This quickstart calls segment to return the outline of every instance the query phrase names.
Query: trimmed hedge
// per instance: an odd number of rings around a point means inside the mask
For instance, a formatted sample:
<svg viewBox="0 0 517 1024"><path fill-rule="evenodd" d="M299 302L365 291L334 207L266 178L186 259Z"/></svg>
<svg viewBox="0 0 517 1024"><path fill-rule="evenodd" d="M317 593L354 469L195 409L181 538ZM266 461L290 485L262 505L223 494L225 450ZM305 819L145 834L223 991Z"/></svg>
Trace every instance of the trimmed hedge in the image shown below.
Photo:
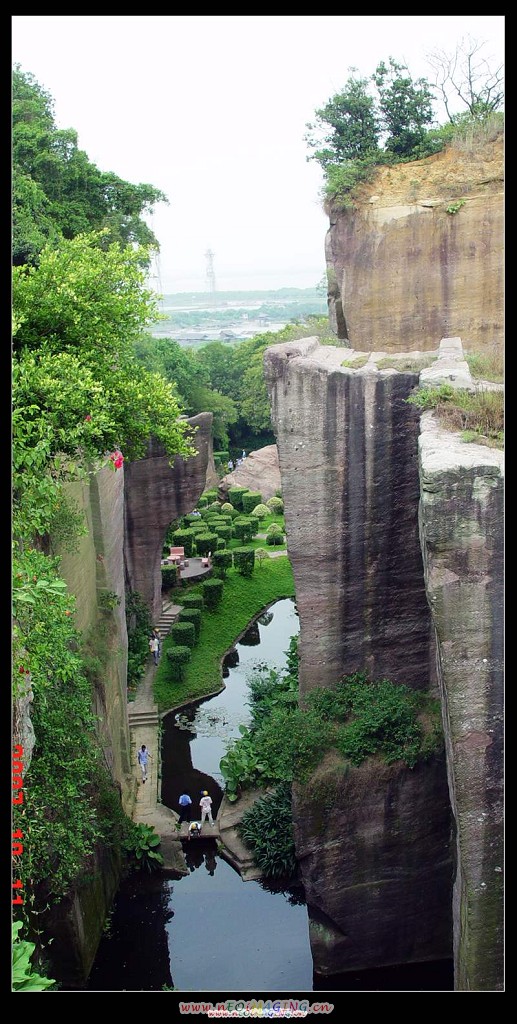
<svg viewBox="0 0 517 1024"><path fill-rule="evenodd" d="M190 648L194 647L197 641L196 638L195 625L191 622L184 622L178 621L172 624L170 631L170 635L174 644L181 646L187 646Z"/></svg>
<svg viewBox="0 0 517 1024"><path fill-rule="evenodd" d="M268 528L266 532L266 544L271 546L274 545L280 545L284 543L284 534L282 530L279 525L272 523Z"/></svg>
<svg viewBox="0 0 517 1024"><path fill-rule="evenodd" d="M201 621L202 613L200 608L187 608L183 607L180 611L178 617L178 622L189 622L194 625L196 642L199 638L201 626Z"/></svg>
<svg viewBox="0 0 517 1024"><path fill-rule="evenodd" d="M169 589L176 585L177 579L177 565L170 565L168 566L162 566L161 570L162 576L162 589L168 590Z"/></svg>
<svg viewBox="0 0 517 1024"><path fill-rule="evenodd" d="M216 533L204 533L196 534L196 547L198 556L207 555L209 551L216 550L218 537Z"/></svg>
<svg viewBox="0 0 517 1024"><path fill-rule="evenodd" d="M212 565L215 577L223 579L225 578L227 570L232 567L233 561L232 552L225 550L218 550L212 554Z"/></svg>
<svg viewBox="0 0 517 1024"><path fill-rule="evenodd" d="M263 503L260 503L251 510L250 515L259 520L260 521L268 517L271 513L270 509Z"/></svg>
<svg viewBox="0 0 517 1024"><path fill-rule="evenodd" d="M229 526L218 526L215 528L215 532L218 538L223 538L227 543L231 539L233 535L233 529Z"/></svg>
<svg viewBox="0 0 517 1024"><path fill-rule="evenodd" d="M259 492L255 492L249 491L243 495L242 500L242 504L243 510L245 514L249 514L256 506L262 503L262 494Z"/></svg>
<svg viewBox="0 0 517 1024"><path fill-rule="evenodd" d="M255 561L255 549L238 548L233 550L233 558L234 566L242 577L251 577L253 573Z"/></svg>
<svg viewBox="0 0 517 1024"><path fill-rule="evenodd" d="M202 594L198 593L193 594L187 594L181 598L181 603L184 608L193 608L202 609L204 606L204 600Z"/></svg>
<svg viewBox="0 0 517 1024"><path fill-rule="evenodd" d="M193 551L195 533L190 529L185 529L183 530L176 530L173 534L173 542L172 546L184 546L185 557L189 558L192 557Z"/></svg>
<svg viewBox="0 0 517 1024"><path fill-rule="evenodd" d="M243 544L249 543L258 530L258 522L256 519L248 518L244 519L242 517L233 521L233 528L234 536L241 540Z"/></svg>
<svg viewBox="0 0 517 1024"><path fill-rule="evenodd" d="M249 488L245 487L231 487L228 491L228 498L230 503L239 511L243 512L243 505L242 500L244 494L248 493Z"/></svg>
<svg viewBox="0 0 517 1024"><path fill-rule="evenodd" d="M167 659L169 664L171 677L174 682L182 682L184 674L184 668L190 659L192 652L190 647L186 646L175 645L167 650Z"/></svg>
<svg viewBox="0 0 517 1024"><path fill-rule="evenodd" d="M282 514L284 511L284 503L282 499L277 496L272 496L266 503L267 507L270 509L273 514Z"/></svg>
<svg viewBox="0 0 517 1024"><path fill-rule="evenodd" d="M212 578L205 581L202 586L205 606L206 610L215 610L219 604L222 598L223 588L223 579Z"/></svg>

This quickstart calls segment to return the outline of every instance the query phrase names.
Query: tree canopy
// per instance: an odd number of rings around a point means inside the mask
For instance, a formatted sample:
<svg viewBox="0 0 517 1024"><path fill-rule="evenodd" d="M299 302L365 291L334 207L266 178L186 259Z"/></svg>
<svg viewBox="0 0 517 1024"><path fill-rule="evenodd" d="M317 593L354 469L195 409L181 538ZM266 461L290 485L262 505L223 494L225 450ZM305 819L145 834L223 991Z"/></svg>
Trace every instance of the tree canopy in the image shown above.
<svg viewBox="0 0 517 1024"><path fill-rule="evenodd" d="M111 244L103 250L104 232L95 232L43 247L37 267L15 267L13 271L13 404L14 527L20 537L45 532L59 498L56 481L90 461L104 458L118 448L127 459L143 458L151 435L163 444L172 461L176 454L187 456L195 451L188 422L179 418L181 409L174 387L160 374L147 370L135 357L133 344L148 323L156 319L155 296L145 289L142 252L130 245Z"/></svg>
<svg viewBox="0 0 517 1024"><path fill-rule="evenodd" d="M60 237L71 239L78 234L105 228L104 246L116 241L159 249L158 241L141 215L151 212L158 202L169 202L163 192L148 184L131 184L111 173L101 172L78 146L77 133L72 129L58 129L55 123L52 98L37 82L32 74L22 72L19 65L15 65L12 82L12 150L13 248L13 264L18 265L34 263L44 244L55 241ZM140 256L148 255L148 250L142 247Z"/></svg>
<svg viewBox="0 0 517 1024"><path fill-rule="evenodd" d="M369 78L358 78L353 67L343 90L335 94L324 107L316 110L314 121L306 124L305 140L310 150L307 160L316 160L325 172L324 194L331 199L342 197L347 206L347 196L358 182L369 178L375 165L420 159L439 151L450 141L455 126L465 127L465 117L482 120L502 106L503 98L501 66L492 71L490 63L479 55L483 45L470 40L461 44L452 55L438 50L427 59L435 73L435 81L432 85L425 78L413 79L407 66L390 57L387 62L381 61ZM436 96L442 99L450 122L440 128L435 120L433 108ZM462 113L452 114L453 105L459 101L465 109Z"/></svg>

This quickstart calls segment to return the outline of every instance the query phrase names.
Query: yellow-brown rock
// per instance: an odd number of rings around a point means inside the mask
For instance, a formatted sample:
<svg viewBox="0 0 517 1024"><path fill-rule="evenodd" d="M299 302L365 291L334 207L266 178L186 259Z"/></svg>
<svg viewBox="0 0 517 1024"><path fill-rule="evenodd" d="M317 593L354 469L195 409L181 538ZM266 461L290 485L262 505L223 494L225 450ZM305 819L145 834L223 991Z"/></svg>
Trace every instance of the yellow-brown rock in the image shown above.
<svg viewBox="0 0 517 1024"><path fill-rule="evenodd" d="M455 146L424 160L378 168L372 181L354 190L353 208L330 207L326 249L330 320L336 335L359 351L425 351L435 348L442 337L461 336L465 351L500 351L503 344L504 287L504 167L503 134L486 142L460 148Z"/></svg>

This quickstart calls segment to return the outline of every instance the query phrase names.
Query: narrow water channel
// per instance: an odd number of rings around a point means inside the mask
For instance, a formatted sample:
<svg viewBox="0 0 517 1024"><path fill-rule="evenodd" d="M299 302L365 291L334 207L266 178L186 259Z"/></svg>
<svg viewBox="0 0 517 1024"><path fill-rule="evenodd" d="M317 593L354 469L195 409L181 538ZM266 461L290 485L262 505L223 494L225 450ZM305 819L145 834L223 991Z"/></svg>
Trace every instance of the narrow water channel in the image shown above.
<svg viewBox="0 0 517 1024"><path fill-rule="evenodd" d="M257 999L314 992L389 991L453 991L452 961L436 962L322 978L314 974L309 941L309 921L302 885L288 889L265 881L246 881L218 854L215 840L205 839L183 844L189 872L185 877L135 875L121 883L107 932L102 941L85 989L91 991L177 991L183 993L224 993L230 999L241 993ZM215 696L166 715L163 720L162 753L162 802L177 811L179 794L186 789L197 804L201 790L207 789L212 797L214 816L222 799L224 782L218 767L230 740L239 736L238 726L249 722L248 677L258 666L284 669L290 639L300 631L293 599L280 600L251 623L226 657L223 668L224 690Z"/></svg>
<svg viewBox="0 0 517 1024"><path fill-rule="evenodd" d="M190 874L180 878L133 876L120 886L107 935L103 938L86 989L96 991L161 991L164 985L183 992L239 992L312 991L313 969L309 940L307 908L301 886L288 888L263 881L242 881L240 875L218 854L215 840L206 839L183 844ZM230 740L239 736L238 726L249 721L248 677L258 665L283 670L291 637L300 631L294 600L289 598L279 601L252 622L223 662L225 689L219 694L164 717L162 741L162 802L177 811L179 794L185 789L197 804L201 789L209 790L216 814L225 786L218 767Z"/></svg>

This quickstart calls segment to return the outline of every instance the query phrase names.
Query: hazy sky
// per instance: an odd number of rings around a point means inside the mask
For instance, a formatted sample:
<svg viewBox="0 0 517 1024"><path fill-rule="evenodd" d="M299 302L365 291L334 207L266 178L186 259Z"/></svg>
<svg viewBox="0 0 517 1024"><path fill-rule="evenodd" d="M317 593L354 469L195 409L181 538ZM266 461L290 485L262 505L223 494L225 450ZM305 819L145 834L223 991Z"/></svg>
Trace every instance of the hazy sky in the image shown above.
<svg viewBox="0 0 517 1024"><path fill-rule="evenodd" d="M486 44L482 54L494 64L503 61L505 16L238 16L12 16L12 59L53 97L56 126L77 130L79 146L94 164L131 182L151 184L166 193L170 205L158 204L150 222L161 246L153 283L158 291L209 290L206 253L210 248L218 291L315 286L325 272L324 245L328 222L320 198L322 174L315 161L307 162L306 123L343 87L352 67L368 78L381 60L392 58L407 64L413 77L433 78L426 56L436 48L451 53L465 36Z"/></svg>

